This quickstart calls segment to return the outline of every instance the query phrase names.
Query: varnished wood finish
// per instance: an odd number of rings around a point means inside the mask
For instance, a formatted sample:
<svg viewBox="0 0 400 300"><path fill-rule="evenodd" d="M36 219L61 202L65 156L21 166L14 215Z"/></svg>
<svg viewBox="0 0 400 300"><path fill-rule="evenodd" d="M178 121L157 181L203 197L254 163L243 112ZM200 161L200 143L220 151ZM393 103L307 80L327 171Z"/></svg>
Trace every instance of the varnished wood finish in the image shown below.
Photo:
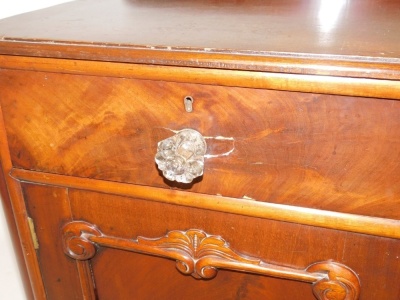
<svg viewBox="0 0 400 300"><path fill-rule="evenodd" d="M169 190L143 186L108 182L85 178L71 178L67 176L39 172L35 172L18 169L13 169L10 174L13 178L26 182L39 184L60 186L62 187L95 191L117 195L137 198L165 203L171 203L183 206L202 208L248 216L314 226L367 234L386 237L400 239L399 220L363 216L352 214L348 214L294 206L270 203L266 203L249 199L241 199L200 194L194 194L189 192Z"/></svg>
<svg viewBox="0 0 400 300"><path fill-rule="evenodd" d="M6 174L5 179L7 186L8 193L2 200L5 204L5 212L8 208L12 208L14 219L8 219L9 227L14 228L16 225L17 232L11 230L10 234L13 234L13 239L17 239L20 241L20 245L23 257L18 259L20 259L19 263L26 265L26 272L30 281L31 287L27 289L27 297L33 297L36 299L45 299L45 293L36 255L27 218L26 208L19 182L7 175L11 172L12 167L7 139L4 124L2 108L0 104L0 150L1 166L3 174ZM24 271L22 271L22 276L26 276ZM6 203L6 201L11 201L11 203ZM18 249L16 252L18 256Z"/></svg>
<svg viewBox="0 0 400 300"><path fill-rule="evenodd" d="M24 189L24 195L28 205L27 212L34 221L36 232L39 242L39 247L37 251L38 260L41 271L41 276L45 284L45 288L46 296L50 299L56 299L62 295L63 299L82 299L82 292L80 286L80 279L77 275L77 263L64 258L59 254L62 250L62 240L53 238L59 234L59 227L60 220L68 221L72 220L67 189L48 188L36 189L28 187ZM46 215L44 218L43 213Z"/></svg>
<svg viewBox="0 0 400 300"><path fill-rule="evenodd" d="M64 252L69 256L78 260L88 260L93 258L96 253L96 245L168 258L176 260L176 268L184 274L189 274L198 279L213 279L217 274L218 268L238 271L313 283L314 287L314 293L318 299L359 299L360 287L358 276L352 270L345 266L331 261L320 262L314 263L305 270L298 270L267 263L255 258L241 255L232 250L229 245L222 237L210 235L200 230L192 229L184 232L180 231L169 231L165 237L151 239L139 236L136 240L128 240L105 235L94 225L86 222L74 221L64 225L62 229Z"/></svg>
<svg viewBox="0 0 400 300"><path fill-rule="evenodd" d="M165 65L181 65L228 69L250 69L291 73L332 74L361 77L369 76L400 79L399 66L400 51L398 47L400 37L399 4L397 0L373 0L331 1L311 0L294 1L256 0L232 1L186 1L178 0L165 2L128 0L107 1L89 0L69 3L20 17L19 22L0 21L0 35L4 42L0 52L5 54L47 57L76 58L90 60L121 61ZM76 18L86 11L90 11L97 18Z"/></svg>
<svg viewBox="0 0 400 300"><path fill-rule="evenodd" d="M25 266L24 256L22 251L18 233L18 230L16 225L7 187L5 180L5 176L1 167L0 168L0 206L2 206L8 227L15 256L17 257L18 270L22 281L24 285L25 295L28 299L33 299L32 290L30 286L30 282L27 270ZM1 150L0 152L0 158L1 156Z"/></svg>
<svg viewBox="0 0 400 300"><path fill-rule="evenodd" d="M106 76L146 79L179 82L186 82L215 85L260 88L329 94L335 94L351 96L359 96L395 99L399 100L399 86L398 81L388 80L374 80L367 78L351 78L336 76L324 76L320 75L271 73L247 71L231 71L216 69L207 69L184 67L169 67L154 65L136 65L116 63L103 63L87 61L77 61L53 59L0 56L0 63L4 69L20 69L38 71ZM370 68L366 70L367 74L371 72Z"/></svg>
<svg viewBox="0 0 400 300"><path fill-rule="evenodd" d="M267 299L271 300L354 299L400 299L400 263L400 46L400 2L392 0L283 0L201 1L82 0L0 21L0 148L1 166L10 199L4 198L6 208L13 213L23 254L35 299ZM188 186L164 180L154 162L157 143L184 128L196 129L206 138L207 146L204 175ZM171 259L177 259L180 270L201 277L218 275L211 279L199 280L177 272ZM76 260L84 249L76 241L85 243L94 250L83 260ZM185 96L194 97L193 113L186 113L183 102ZM35 250L28 219L32 220L40 246ZM67 231L72 243L66 243L61 230L74 226L74 231ZM199 255L198 246L208 252Z"/></svg>
<svg viewBox="0 0 400 300"><path fill-rule="evenodd" d="M208 144L207 157L205 163L205 176L195 184L184 187L196 192L306 207L395 219L400 219L400 212L397 208L400 204L400 151L400 101L301 93L144 80L123 79L119 78L3 70L0 74L5 87L1 90L12 160L15 167L52 173L163 187L174 184L165 182L153 162L158 142L174 134L176 130L191 128L201 132ZM189 94L195 99L193 113L185 113L182 99ZM27 80L35 82L35 87L23 85Z"/></svg>
<svg viewBox="0 0 400 300"><path fill-rule="evenodd" d="M397 299L400 290L384 288L392 280L399 280L400 261L396 257L400 249L398 240L317 228L317 227L286 223L174 205L81 190L69 189L68 193L70 208L64 209L72 212L72 220L84 220L97 226L105 236L115 236L120 239L129 240L136 236L156 237L163 236L172 229L185 230L192 228L201 228L208 233L229 236L229 247L240 253L262 259L281 266L303 270L316 261L332 260L341 262L357 272L361 282L361 300L364 295L386 299ZM234 299L249 284L248 296L238 299L263 299L268 294L270 299L314 299L309 284L297 283L285 281L278 284L268 277L256 278L252 275L241 276L221 270L215 278L202 284L197 280L183 276L175 268L175 263L168 260L151 258L105 247L99 247L97 253L90 261L92 267L96 289L100 299L111 299L117 289L120 299L132 297L151 299L158 295L158 299L164 299L176 292L179 285L188 287L181 295L198 299L204 298L204 294L214 295L212 299L225 298ZM58 206L55 196L40 198L34 195L56 195L61 193L56 189L40 185L23 184L28 199L36 199L31 205L35 206L37 212L45 215L49 210L56 211L53 207ZM63 252L55 251L57 257L43 255L41 259L49 264L68 259ZM42 235L51 232L44 229L38 232L39 243L52 250L55 246L41 242ZM69 221L60 219L59 231ZM154 292L155 281L159 290ZM173 278L174 283L164 277ZM67 289L68 285L59 285ZM228 279L230 284L225 284Z"/></svg>

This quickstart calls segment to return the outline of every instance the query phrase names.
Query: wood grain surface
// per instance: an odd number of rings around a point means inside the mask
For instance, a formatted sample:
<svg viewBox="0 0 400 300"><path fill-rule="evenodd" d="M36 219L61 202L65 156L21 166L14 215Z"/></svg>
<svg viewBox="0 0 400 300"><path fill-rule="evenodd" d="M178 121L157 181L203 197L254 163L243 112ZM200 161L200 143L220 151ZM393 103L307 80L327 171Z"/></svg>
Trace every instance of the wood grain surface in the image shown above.
<svg viewBox="0 0 400 300"><path fill-rule="evenodd" d="M400 221L391 219L373 217L308 208L296 206L258 201L251 199L242 199L195 193L173 189L157 188L153 187L106 181L94 179L82 178L47 173L30 171L19 169L13 169L10 173L10 177L23 182L91 191L146 200L216 211L266 219L293 223L371 235L399 239L400 237Z"/></svg>
<svg viewBox="0 0 400 300"><path fill-rule="evenodd" d="M9 192L10 197L3 198L11 227L13 214L22 251L35 299L280 299L300 300L320 298L345 299L344 286L336 282L331 292L323 296L327 284L320 281L312 287L306 283L220 269L215 279L200 281L177 272L175 261L111 248L135 237L160 238L171 232L185 232L191 229L222 237L236 253L278 266L313 273L321 266L312 264L319 261L332 266L332 260L353 270L361 283L360 299L398 300L400 296L399 222L400 186L400 2L395 0L298 0L183 1L103 0L81 0L0 21L0 120L1 194ZM203 135L208 145L203 176L189 186L164 180L154 161L158 142L185 128L195 129ZM90 259L78 261L69 255L86 249L78 246L66 254L62 227L77 221L102 229L99 240L90 241L96 254ZM193 113L186 113L182 102L187 95L194 98ZM39 248L34 245L28 219L32 219L39 242ZM78 234L88 238L92 232L86 228ZM182 245L178 243L170 252L176 253ZM105 243L103 239L112 239L118 243ZM325 276L340 274L335 269Z"/></svg>
<svg viewBox="0 0 400 300"><path fill-rule="evenodd" d="M2 71L2 100L13 164L16 167L39 171L153 186L181 188L203 193L316 208L334 211L399 219L400 171L400 140L400 101L276 91L255 89L172 83L157 81L123 79L106 77L77 76L34 72ZM165 181L156 168L154 161L157 143L185 127L195 129L204 135L208 144L204 176L193 185L185 186ZM185 113L182 99L189 94L195 99L193 113Z"/></svg>
<svg viewBox="0 0 400 300"><path fill-rule="evenodd" d="M43 269L47 263L58 265L44 272L59 272L58 276L51 274L47 275L47 293L60 289L65 289L65 296L80 289L68 283L68 278L77 272L63 265L72 263L59 248L61 240L54 230L58 230L72 218L62 216L71 213L74 220L83 220L95 224L107 235L114 236L125 239L131 239L137 236L158 237L171 230L186 230L192 228L202 228L208 232L228 237L230 248L250 256L261 258L272 263L288 267L303 268L316 261L331 259L346 264L357 272L362 284L360 299L397 299L400 291L395 284L399 279L399 245L396 240L286 223L164 204L136 199L70 189L69 190L35 185L23 184L24 192L28 201L28 210L39 223L37 232L41 249L38 253ZM266 294L272 299L314 299L309 285L290 281L281 282L267 277L220 271L213 280L199 281L181 274L175 268L175 262L128 252L100 247L98 252L91 262L95 282L99 299L113 299L117 290L119 299L136 296L142 299L166 299L173 294L177 297L201 299L206 296L212 299L264 299ZM64 206L67 194L71 207ZM45 217L50 211L54 214L52 218ZM58 284L53 283L57 278L61 279Z"/></svg>
<svg viewBox="0 0 400 300"><path fill-rule="evenodd" d="M31 289L29 276L26 268L24 258L24 254L21 248L17 227L13 212L12 205L9 195L8 190L6 183L6 177L3 173L2 168L0 164L0 204L3 209L6 222L2 223L8 225L7 228L10 234L12 246L11 246L15 256L17 258L18 270L19 271L15 274L19 274L24 286L25 295L27 299L33 299L33 294ZM0 158L1 156L1 150L0 152Z"/></svg>
<svg viewBox="0 0 400 300"><path fill-rule="evenodd" d="M6 214L12 213L13 217L7 215L6 220L8 222L12 239L20 241L16 246L15 252L18 262L26 270L21 270L21 280L29 280L30 284L26 286L26 295L28 299L45 299L45 292L41 276L38 262L28 222L25 204L20 184L9 175L12 169L12 165L4 123L2 110L0 104L0 147L1 169L1 174L5 176L0 180L4 180L7 188L1 188L1 192L4 197L2 200Z"/></svg>
<svg viewBox="0 0 400 300"><path fill-rule="evenodd" d="M43 44L57 42L64 45L64 50L70 45L76 45L75 55L79 55L79 45L102 44L121 46L128 48L136 47L197 52L240 52L259 56L279 53L289 55L297 53L301 56L353 56L352 60L387 60L400 58L400 50L398 46L400 37L399 2L395 0L360 0L328 2L316 0L289 1L259 0L229 1L188 1L176 0L167 2L134 0L88 0L69 3L0 22L0 35L5 40L23 40L27 43ZM88 10L97 18L87 18ZM108 49L98 49L101 54L107 53ZM96 53L89 53L92 58ZM80 55L88 55L83 51Z"/></svg>

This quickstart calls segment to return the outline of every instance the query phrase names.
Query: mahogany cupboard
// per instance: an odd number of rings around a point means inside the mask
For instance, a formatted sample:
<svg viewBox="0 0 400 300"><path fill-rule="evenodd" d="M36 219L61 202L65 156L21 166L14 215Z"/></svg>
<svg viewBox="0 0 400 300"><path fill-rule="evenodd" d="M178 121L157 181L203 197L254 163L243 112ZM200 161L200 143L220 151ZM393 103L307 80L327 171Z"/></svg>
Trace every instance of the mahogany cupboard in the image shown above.
<svg viewBox="0 0 400 300"><path fill-rule="evenodd" d="M32 299L229 299L400 299L400 2L387 0L285 0L201 1L81 0L0 21L0 148L2 172L1 190L10 225L20 246L21 258L26 268Z"/></svg>

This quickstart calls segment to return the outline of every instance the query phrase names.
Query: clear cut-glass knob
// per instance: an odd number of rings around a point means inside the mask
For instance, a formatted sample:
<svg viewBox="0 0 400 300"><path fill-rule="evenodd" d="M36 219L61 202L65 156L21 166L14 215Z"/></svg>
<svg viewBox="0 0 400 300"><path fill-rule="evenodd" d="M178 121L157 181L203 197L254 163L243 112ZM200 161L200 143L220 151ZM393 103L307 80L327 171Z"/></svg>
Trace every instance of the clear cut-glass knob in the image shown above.
<svg viewBox="0 0 400 300"><path fill-rule="evenodd" d="M159 142L157 153L155 157L155 161L165 177L169 180L184 183L190 183L195 178L203 175L204 163L204 156L206 152L206 143L202 135L194 129L183 129L175 134L175 135Z"/></svg>

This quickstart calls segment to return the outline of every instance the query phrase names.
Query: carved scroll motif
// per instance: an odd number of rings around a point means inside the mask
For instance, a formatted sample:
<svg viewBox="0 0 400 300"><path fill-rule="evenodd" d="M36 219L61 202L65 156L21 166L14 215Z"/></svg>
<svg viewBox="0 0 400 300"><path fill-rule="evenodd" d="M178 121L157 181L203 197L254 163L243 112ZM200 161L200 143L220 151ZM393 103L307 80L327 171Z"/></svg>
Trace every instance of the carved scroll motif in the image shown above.
<svg viewBox="0 0 400 300"><path fill-rule="evenodd" d="M219 269L225 269L312 283L314 295L321 300L342 300L358 299L360 288L359 280L355 272L346 266L332 261L317 262L302 270L270 264L257 259L242 255L232 250L227 242L219 236L210 235L200 230L194 229L186 231L169 231L166 236L158 238L149 238L139 237L135 240L119 238L105 235L94 225L86 222L75 221L67 224L62 228L64 252L72 258L79 260L89 260L95 255L97 247L101 246L164 257L175 260L177 269L184 274L189 274L196 278L212 278L216 276Z"/></svg>
<svg viewBox="0 0 400 300"><path fill-rule="evenodd" d="M357 276L353 270L346 266L341 264L326 261L316 263L309 266L305 271L312 272L325 272L329 277L318 281L313 284L313 292L317 299L332 300L340 299L347 300L359 298L360 288L360 284Z"/></svg>

